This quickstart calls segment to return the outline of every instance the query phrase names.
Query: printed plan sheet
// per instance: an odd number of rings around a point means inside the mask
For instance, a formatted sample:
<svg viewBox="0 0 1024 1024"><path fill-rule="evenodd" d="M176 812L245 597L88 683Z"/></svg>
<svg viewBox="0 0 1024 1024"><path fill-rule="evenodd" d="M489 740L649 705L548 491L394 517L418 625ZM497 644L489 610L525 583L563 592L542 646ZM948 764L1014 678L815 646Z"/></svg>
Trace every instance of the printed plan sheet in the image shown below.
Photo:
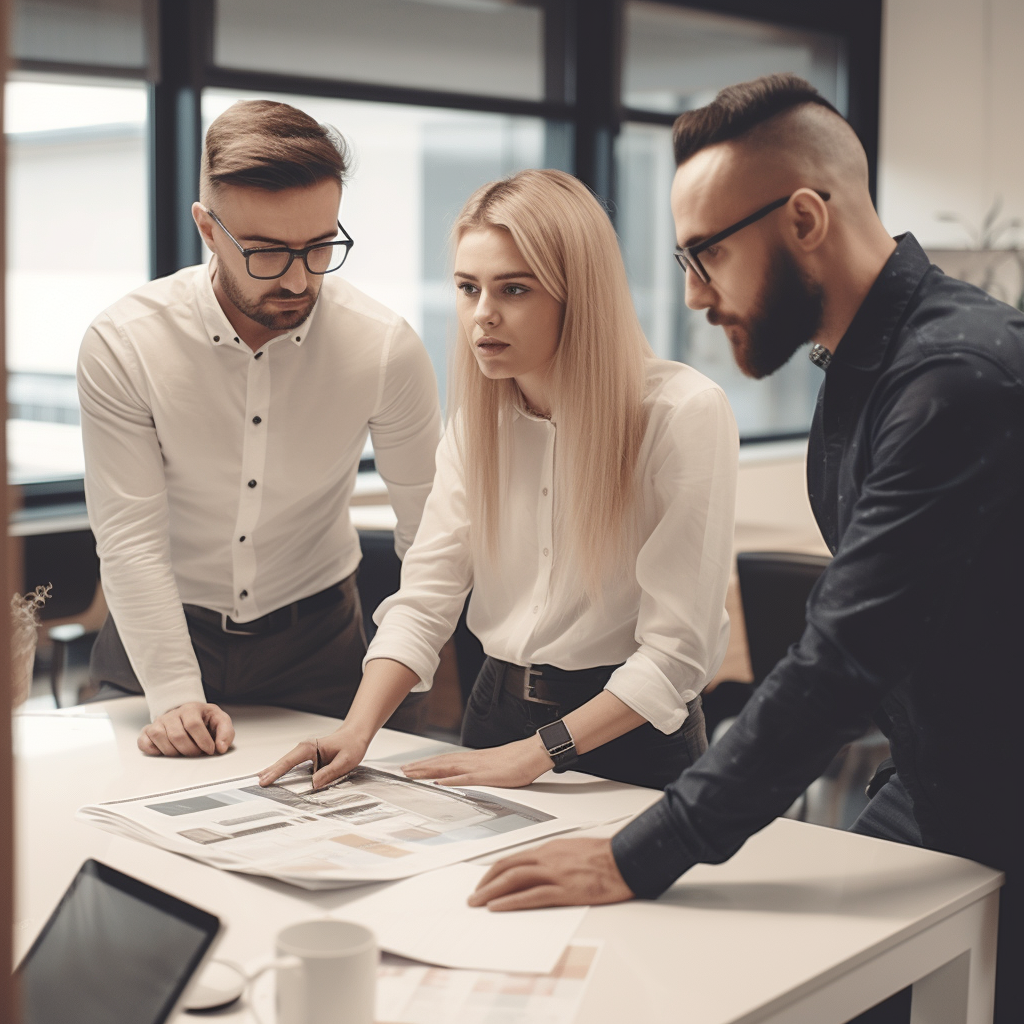
<svg viewBox="0 0 1024 1024"><path fill-rule="evenodd" d="M598 945L575 942L568 946L553 971L545 975L529 975L426 967L397 957L385 956L379 969L375 1019L381 1024L544 1024L570 1024L575 1019L598 954Z"/></svg>
<svg viewBox="0 0 1024 1024"><path fill-rule="evenodd" d="M144 841L222 869L267 876L308 889L335 888L360 883L399 879L578 827L579 822L572 822L491 793L436 786L363 765L329 786L313 792L308 768L300 767L269 787L261 789L254 775L174 791L89 805L78 810L79 817L115 834Z"/></svg>

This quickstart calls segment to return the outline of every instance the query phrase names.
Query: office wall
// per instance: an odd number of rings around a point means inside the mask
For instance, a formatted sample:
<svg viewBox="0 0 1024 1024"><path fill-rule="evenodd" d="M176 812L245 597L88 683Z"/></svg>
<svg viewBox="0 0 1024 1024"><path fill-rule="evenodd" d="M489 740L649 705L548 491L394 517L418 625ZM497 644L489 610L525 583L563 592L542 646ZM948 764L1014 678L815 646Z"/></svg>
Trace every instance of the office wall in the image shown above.
<svg viewBox="0 0 1024 1024"><path fill-rule="evenodd" d="M1002 197L1006 214L1024 218L1024 4L1021 0L885 0L883 34L878 202L881 219L893 233L910 230L928 247L964 248L968 238L962 227L937 220L938 212L953 212L977 225L996 198Z"/></svg>

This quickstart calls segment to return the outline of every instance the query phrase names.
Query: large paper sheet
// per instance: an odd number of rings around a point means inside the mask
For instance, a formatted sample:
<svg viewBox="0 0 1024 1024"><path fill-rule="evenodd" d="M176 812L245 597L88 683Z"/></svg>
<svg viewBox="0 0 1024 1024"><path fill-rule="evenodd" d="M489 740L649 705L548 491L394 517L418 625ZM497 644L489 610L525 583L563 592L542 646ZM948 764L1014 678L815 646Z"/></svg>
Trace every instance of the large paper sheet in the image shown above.
<svg viewBox="0 0 1024 1024"><path fill-rule="evenodd" d="M494 793L451 788L418 782L364 765L329 786L313 792L309 768L298 768L268 788L260 788L257 776L239 777L209 784L82 807L79 817L113 833L147 842L218 868L276 878L310 890L404 878L580 826Z"/></svg>
<svg viewBox="0 0 1024 1024"><path fill-rule="evenodd" d="M569 907L498 913L468 906L466 900L488 869L484 866L461 863L399 881L373 893L359 897L334 911L332 916L366 925L375 933L381 949L415 960L452 968L546 974L553 971L589 908Z"/></svg>
<svg viewBox="0 0 1024 1024"><path fill-rule="evenodd" d="M559 1024L571 1024L576 1018L588 983L593 974L599 948L595 943L573 943L566 951L553 971L548 974L532 975L427 968L391 957L384 957L379 969L375 1019L381 1024Z"/></svg>

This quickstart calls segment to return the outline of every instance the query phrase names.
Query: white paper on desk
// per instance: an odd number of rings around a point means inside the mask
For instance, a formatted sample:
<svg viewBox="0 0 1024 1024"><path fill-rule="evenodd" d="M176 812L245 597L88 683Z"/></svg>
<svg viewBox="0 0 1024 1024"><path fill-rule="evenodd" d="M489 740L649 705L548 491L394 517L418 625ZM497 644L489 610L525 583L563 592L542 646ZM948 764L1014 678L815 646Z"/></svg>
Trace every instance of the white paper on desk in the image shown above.
<svg viewBox="0 0 1024 1024"><path fill-rule="evenodd" d="M460 863L399 881L369 895L358 898L332 912L332 917L364 924L375 933L381 949L414 960L451 968L508 972L546 974L553 971L588 910L584 907L552 908L498 913L468 906L466 900L487 870L484 866Z"/></svg>
<svg viewBox="0 0 1024 1024"><path fill-rule="evenodd" d="M297 769L263 789L255 776L238 777L167 792L111 801L81 808L77 816L120 836L141 840L218 868L275 878L308 889L332 888L399 879L573 829L579 824L510 798L507 791L464 790L427 784L361 765L339 780L313 793L308 769Z"/></svg>

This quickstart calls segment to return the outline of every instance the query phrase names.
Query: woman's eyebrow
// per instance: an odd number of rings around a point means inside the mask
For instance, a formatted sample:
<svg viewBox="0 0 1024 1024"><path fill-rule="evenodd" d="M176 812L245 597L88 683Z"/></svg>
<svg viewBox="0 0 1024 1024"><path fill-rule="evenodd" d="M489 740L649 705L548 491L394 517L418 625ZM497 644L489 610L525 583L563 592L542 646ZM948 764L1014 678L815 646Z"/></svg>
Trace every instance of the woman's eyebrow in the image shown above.
<svg viewBox="0 0 1024 1024"><path fill-rule="evenodd" d="M536 280L536 275L529 271L515 271L494 275L492 279L499 281L520 278L528 278ZM453 276L464 278L468 280L475 281L479 280L476 276L463 271L455 270Z"/></svg>

